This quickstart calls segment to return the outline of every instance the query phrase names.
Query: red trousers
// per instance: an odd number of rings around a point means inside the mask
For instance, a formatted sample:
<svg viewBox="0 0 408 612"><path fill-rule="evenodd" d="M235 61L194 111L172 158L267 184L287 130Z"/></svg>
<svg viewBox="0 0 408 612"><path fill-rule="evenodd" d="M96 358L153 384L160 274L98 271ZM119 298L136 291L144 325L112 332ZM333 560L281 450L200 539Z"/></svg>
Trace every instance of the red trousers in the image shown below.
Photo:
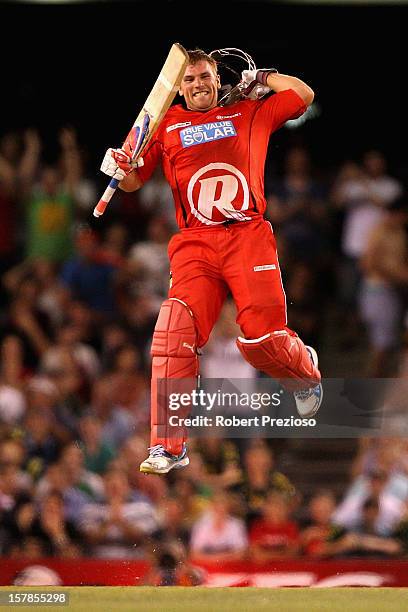
<svg viewBox="0 0 408 612"><path fill-rule="evenodd" d="M178 298L187 304L193 312L198 333L198 346L202 347L206 342L217 319L229 290L237 307L237 321L245 338L254 339L274 330L285 329L287 323L285 294L283 289L275 241L270 223L260 217L253 220L202 229L183 230L172 238L169 244L169 252L172 280L169 297Z"/></svg>
<svg viewBox="0 0 408 612"><path fill-rule="evenodd" d="M286 299L282 284L274 236L270 224L260 216L254 220L201 229L185 230L174 236L169 243L169 253L172 276L172 285L169 292L169 298L175 298L185 303L193 313L198 347L205 345L217 319L229 290L237 307L237 321L246 339L255 339L277 330L287 330L290 335L297 335L286 327ZM169 427L167 402L160 401L160 397L166 397L166 393L158 392L157 383L168 369L166 358L156 357L152 369L152 416L151 445L163 444L170 453L180 454L187 432L184 427ZM187 373L182 376L183 382L171 381L165 376L168 391L174 383L183 385L183 392L190 392L195 388L194 361L191 359L191 367L182 366ZM182 415L179 411L178 416L187 416L188 406Z"/></svg>

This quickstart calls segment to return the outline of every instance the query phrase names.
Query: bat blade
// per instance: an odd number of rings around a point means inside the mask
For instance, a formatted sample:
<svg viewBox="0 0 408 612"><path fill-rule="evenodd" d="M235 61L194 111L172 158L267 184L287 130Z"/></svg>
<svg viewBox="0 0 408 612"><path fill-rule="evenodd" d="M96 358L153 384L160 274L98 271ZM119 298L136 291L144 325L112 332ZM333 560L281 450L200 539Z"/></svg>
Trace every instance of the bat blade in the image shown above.
<svg viewBox="0 0 408 612"><path fill-rule="evenodd" d="M144 151L173 101L177 93L188 62L188 53L179 43L173 43L165 62L153 87L123 144L122 148L128 153L134 162L143 155ZM94 217L99 217L103 214L119 183L116 179L112 179L93 212Z"/></svg>

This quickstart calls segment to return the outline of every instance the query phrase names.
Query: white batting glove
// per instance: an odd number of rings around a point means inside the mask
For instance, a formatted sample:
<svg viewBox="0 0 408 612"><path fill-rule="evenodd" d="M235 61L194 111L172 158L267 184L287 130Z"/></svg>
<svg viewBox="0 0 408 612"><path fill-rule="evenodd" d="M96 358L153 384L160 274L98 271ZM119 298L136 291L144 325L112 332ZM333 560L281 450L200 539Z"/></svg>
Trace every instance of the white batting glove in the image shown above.
<svg viewBox="0 0 408 612"><path fill-rule="evenodd" d="M256 81L256 78L257 70L243 70L241 74L242 81L248 86L254 81Z"/></svg>
<svg viewBox="0 0 408 612"><path fill-rule="evenodd" d="M106 152L100 168L102 172L115 179L120 181L127 176L126 171L119 167L116 160L113 156L113 152L120 151L120 150L109 148ZM127 157L125 152L122 153Z"/></svg>
<svg viewBox="0 0 408 612"><path fill-rule="evenodd" d="M247 98L255 100L261 98L265 95L271 91L269 87L260 83L257 79L258 68L255 70L246 70L242 71L241 76L242 80L246 87L243 93Z"/></svg>
<svg viewBox="0 0 408 612"><path fill-rule="evenodd" d="M131 159L123 149L117 149L109 148L106 152L100 168L105 174L120 181L131 172L134 168L143 166L144 164L143 158L140 158L136 161L132 161Z"/></svg>

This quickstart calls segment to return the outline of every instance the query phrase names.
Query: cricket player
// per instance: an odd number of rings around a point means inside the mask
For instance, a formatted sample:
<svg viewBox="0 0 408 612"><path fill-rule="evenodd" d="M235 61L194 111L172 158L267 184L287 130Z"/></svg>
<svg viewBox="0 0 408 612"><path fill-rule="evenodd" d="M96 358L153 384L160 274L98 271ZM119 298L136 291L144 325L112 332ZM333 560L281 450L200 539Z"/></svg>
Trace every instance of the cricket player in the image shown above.
<svg viewBox="0 0 408 612"><path fill-rule="evenodd" d="M301 417L313 417L322 402L321 378L316 351L305 345L295 332L288 328L286 306L273 229L265 218L264 167L269 139L284 123L303 114L315 98L312 89L299 78L278 73L275 69L247 70L242 73L247 92L260 89L269 93L260 98L247 94L230 104L219 105L220 80L215 59L201 50L189 51L189 61L179 91L184 104L172 105L143 154L143 166L135 168L131 165L130 152L122 149L108 149L100 169L109 176L120 180L120 188L126 191L138 190L148 180L159 162L172 189L179 232L171 238L168 248L172 280L168 296L160 310L152 341L151 444L148 457L140 466L140 471L160 474L188 465L185 427L169 426L158 400L158 380L186 379L195 380L199 374L198 353L207 341L228 293L231 292L237 308L237 321L243 333L236 342L242 356L255 368L278 380L294 394L297 410Z"/></svg>

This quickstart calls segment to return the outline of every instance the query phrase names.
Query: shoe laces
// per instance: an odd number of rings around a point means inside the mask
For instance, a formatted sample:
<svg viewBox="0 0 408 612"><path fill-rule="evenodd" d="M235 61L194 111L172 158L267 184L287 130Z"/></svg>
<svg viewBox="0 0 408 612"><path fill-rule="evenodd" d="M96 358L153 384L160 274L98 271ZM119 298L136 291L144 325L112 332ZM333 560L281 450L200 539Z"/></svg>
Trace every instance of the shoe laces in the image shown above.
<svg viewBox="0 0 408 612"><path fill-rule="evenodd" d="M306 400L312 395L313 389L306 389L308 390L304 390L296 391L295 394L296 398L302 401L304 401Z"/></svg>
<svg viewBox="0 0 408 612"><path fill-rule="evenodd" d="M148 448L149 454L149 456L153 457L157 457L168 456L167 452L162 445L159 444Z"/></svg>
<svg viewBox="0 0 408 612"><path fill-rule="evenodd" d="M316 386L308 389L302 390L297 391L294 393L296 398L302 401L308 400L311 396L315 395L319 387L319 385Z"/></svg>

